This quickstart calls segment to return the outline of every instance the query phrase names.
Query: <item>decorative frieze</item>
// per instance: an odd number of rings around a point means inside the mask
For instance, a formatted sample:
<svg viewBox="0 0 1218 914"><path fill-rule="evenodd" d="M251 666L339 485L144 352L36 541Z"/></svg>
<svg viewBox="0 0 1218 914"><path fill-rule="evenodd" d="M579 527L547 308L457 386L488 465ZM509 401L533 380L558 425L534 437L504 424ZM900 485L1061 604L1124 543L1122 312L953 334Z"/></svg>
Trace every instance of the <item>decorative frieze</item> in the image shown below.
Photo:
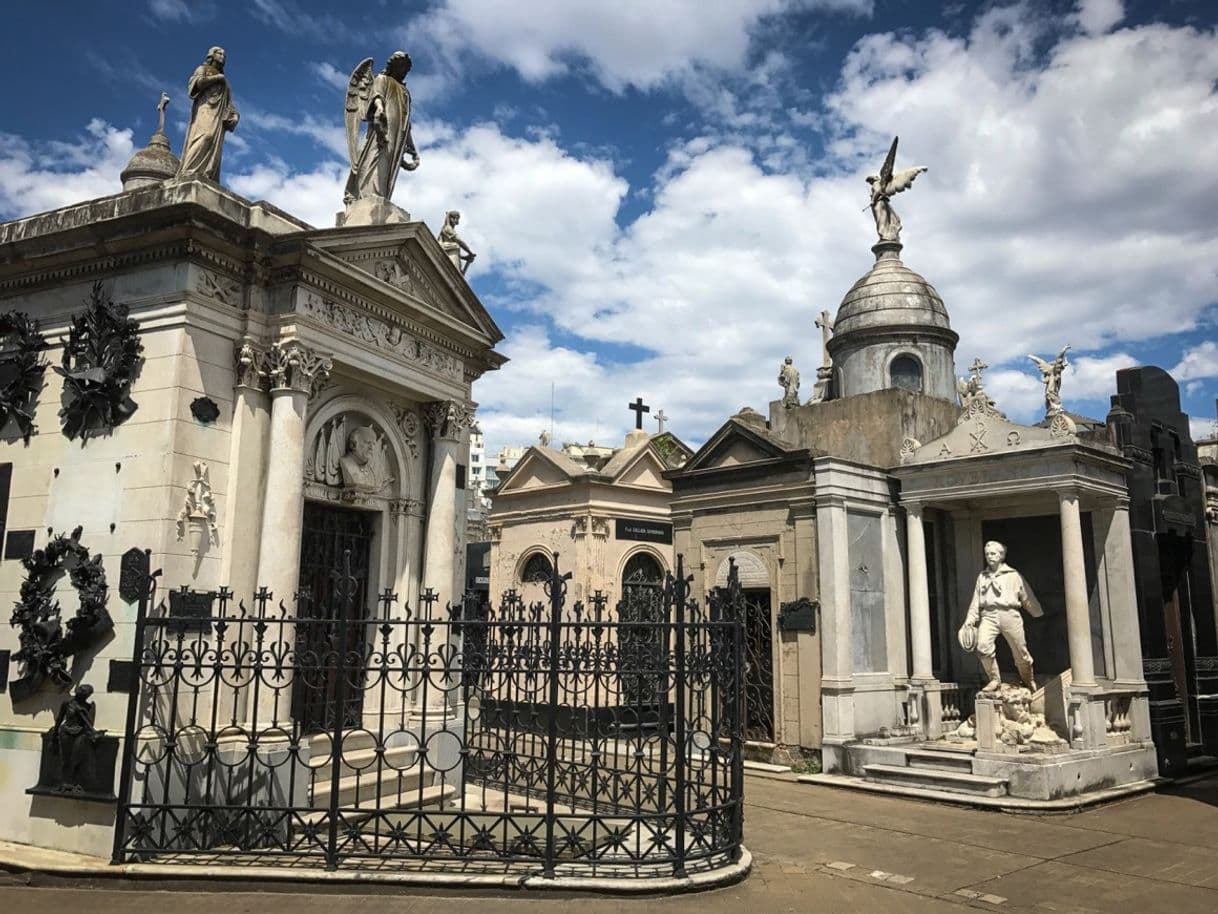
<svg viewBox="0 0 1218 914"><path fill-rule="evenodd" d="M197 272L196 289L203 296L211 298L224 305L232 307L240 307L242 303L241 298L241 283L217 272L203 268L198 268Z"/></svg>
<svg viewBox="0 0 1218 914"><path fill-rule="evenodd" d="M381 319L322 297L313 292L306 292L302 300L304 313L316 318L329 327L413 364L421 366L437 373L456 378L462 377L463 365L461 361L432 345Z"/></svg>

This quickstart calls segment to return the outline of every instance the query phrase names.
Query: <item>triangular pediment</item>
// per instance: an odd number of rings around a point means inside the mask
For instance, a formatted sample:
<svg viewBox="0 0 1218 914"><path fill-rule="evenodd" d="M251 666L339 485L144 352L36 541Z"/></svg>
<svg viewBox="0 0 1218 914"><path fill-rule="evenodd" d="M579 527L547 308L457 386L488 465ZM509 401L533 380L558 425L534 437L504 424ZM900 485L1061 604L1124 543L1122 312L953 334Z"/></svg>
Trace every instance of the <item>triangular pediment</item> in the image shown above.
<svg viewBox="0 0 1218 914"><path fill-rule="evenodd" d="M386 304L400 303L399 310L416 319L429 316L446 325L455 324L497 343L504 336L461 274L422 222L397 225L330 229L312 233L308 239L311 245L361 274L383 293Z"/></svg>
<svg viewBox="0 0 1218 914"><path fill-rule="evenodd" d="M497 489L499 495L515 492L560 486L568 483L577 476L585 475L584 471L576 466L574 472L570 467L564 466L562 456L542 448L533 447L529 449L500 483Z"/></svg>
<svg viewBox="0 0 1218 914"><path fill-rule="evenodd" d="M958 419L958 424L944 435L924 444L911 438L904 439L900 452L901 463L907 465L925 464L954 459L1010 453L1031 449L1074 444L1078 442L1076 424L1064 413L1054 418L1048 425L1034 426L1023 425L1012 422L986 398L980 397L968 405Z"/></svg>
<svg viewBox="0 0 1218 914"><path fill-rule="evenodd" d="M683 467L683 471L704 470L740 466L789 456L793 450L767 434L760 432L733 418L723 425Z"/></svg>
<svg viewBox="0 0 1218 914"><path fill-rule="evenodd" d="M672 486L661 476L666 467L656 452L649 446L641 449L639 453L612 481L617 484L668 491Z"/></svg>

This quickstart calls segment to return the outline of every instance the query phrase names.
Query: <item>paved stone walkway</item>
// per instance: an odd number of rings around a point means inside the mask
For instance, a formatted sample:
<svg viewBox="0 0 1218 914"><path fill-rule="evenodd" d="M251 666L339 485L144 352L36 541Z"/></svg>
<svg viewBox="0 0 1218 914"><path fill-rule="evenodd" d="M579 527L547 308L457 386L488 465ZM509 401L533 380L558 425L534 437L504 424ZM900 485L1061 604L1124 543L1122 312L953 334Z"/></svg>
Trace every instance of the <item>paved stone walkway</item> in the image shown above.
<svg viewBox="0 0 1218 914"><path fill-rule="evenodd" d="M1218 775L1195 783L1068 816L1026 816L932 804L752 776L747 783L746 842L755 857L754 873L741 884L707 893L663 898L563 897L544 893L466 894L374 889L378 898L352 894L349 887L300 884L274 888L226 883L201 890L198 883L151 887L148 883L65 882L35 876L33 887L20 884L26 876L10 876L0 888L0 910L35 914L81 910L130 914L221 912L225 914L334 914L373 905L378 912L544 914L578 908L581 913L624 912L631 914L817 912L923 912L967 910L1014 912L1211 913L1218 910Z"/></svg>

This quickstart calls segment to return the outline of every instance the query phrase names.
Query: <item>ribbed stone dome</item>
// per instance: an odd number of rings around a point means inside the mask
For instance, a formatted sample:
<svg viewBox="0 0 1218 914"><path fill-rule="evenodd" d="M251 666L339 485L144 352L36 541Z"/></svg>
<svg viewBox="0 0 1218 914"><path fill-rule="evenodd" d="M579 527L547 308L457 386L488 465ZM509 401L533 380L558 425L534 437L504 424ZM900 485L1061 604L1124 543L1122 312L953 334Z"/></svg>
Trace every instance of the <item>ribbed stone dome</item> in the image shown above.
<svg viewBox="0 0 1218 914"><path fill-rule="evenodd" d="M878 257L871 270L856 282L842 300L833 329L835 341L855 331L894 326L951 328L945 305L934 287L921 276L903 264L899 258L900 243L882 242L872 247Z"/></svg>
<svg viewBox="0 0 1218 914"><path fill-rule="evenodd" d="M172 152L167 136L159 129L151 138L147 147L136 152L129 161L120 176L124 191L160 183L176 175L180 159Z"/></svg>

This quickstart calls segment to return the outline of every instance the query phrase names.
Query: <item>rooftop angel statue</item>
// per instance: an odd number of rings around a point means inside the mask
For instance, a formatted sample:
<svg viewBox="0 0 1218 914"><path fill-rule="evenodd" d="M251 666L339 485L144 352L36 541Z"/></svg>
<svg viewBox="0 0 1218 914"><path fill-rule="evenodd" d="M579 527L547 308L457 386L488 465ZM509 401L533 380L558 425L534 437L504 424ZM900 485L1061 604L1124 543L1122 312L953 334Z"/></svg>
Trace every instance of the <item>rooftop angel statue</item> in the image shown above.
<svg viewBox="0 0 1218 914"><path fill-rule="evenodd" d="M901 221L889 201L892 196L909 188L918 175L928 170L926 166L918 166L897 172L892 171L899 138L895 136L879 175L869 175L866 179L871 188L870 207L873 213L880 241L900 242Z"/></svg>
<svg viewBox="0 0 1218 914"><path fill-rule="evenodd" d="M1029 358L1036 363L1042 375L1042 380L1045 386L1046 418L1050 418L1061 413L1063 408L1060 392L1063 372L1069 364L1066 358L1066 352L1071 348L1068 344L1059 353L1055 360L1048 362L1035 355L1029 354Z"/></svg>
<svg viewBox="0 0 1218 914"><path fill-rule="evenodd" d="M404 79L412 66L410 55L397 50L390 57L381 73L374 75L372 58L365 59L356 68L349 79L345 107L345 124L351 168L344 195L344 203L349 206L358 199L372 198L388 201L392 197L399 169L414 170L419 166L419 156L411 136L411 96ZM361 144L360 137L361 123L368 124Z"/></svg>

